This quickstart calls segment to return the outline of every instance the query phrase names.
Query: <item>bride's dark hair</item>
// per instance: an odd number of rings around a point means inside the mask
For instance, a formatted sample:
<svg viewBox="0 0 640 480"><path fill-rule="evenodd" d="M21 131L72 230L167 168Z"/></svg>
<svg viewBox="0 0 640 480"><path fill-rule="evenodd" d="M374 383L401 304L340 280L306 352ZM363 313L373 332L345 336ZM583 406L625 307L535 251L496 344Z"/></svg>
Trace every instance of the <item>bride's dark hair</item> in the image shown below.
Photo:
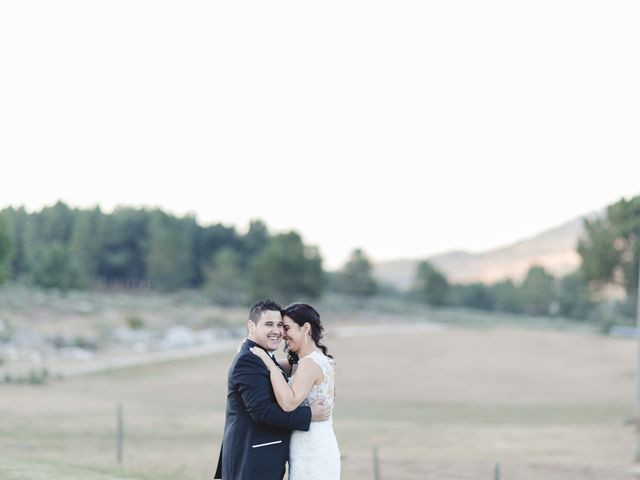
<svg viewBox="0 0 640 480"><path fill-rule="evenodd" d="M324 354L330 358L334 358L328 352L327 347L320 342L323 337L324 329L320 320L320 314L310 305L303 303L294 303L284 308L281 312L283 317L287 316L292 319L295 323L301 327L306 323L310 323L311 329L310 334L317 347L321 349ZM297 354L287 349L289 365L298 364L299 358Z"/></svg>

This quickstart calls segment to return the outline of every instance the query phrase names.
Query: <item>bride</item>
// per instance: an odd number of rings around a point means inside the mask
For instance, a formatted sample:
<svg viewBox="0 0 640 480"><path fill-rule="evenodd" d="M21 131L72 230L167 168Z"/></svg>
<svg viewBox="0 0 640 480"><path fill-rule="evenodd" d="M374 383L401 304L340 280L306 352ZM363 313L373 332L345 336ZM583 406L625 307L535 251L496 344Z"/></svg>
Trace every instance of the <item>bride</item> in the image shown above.
<svg viewBox="0 0 640 480"><path fill-rule="evenodd" d="M319 313L310 305L302 303L295 303L286 307L282 312L284 327L284 337L289 355L287 360L278 360L279 364L291 375L288 384L275 362L263 349L254 347L250 350L260 357L270 371L270 378L278 404L284 411L289 412L301 405L308 405L318 398L333 403L335 397L333 359L327 352L327 348L320 343L323 330ZM291 436L289 462L289 480L340 480L340 453L330 417L326 422L312 422L309 431L294 431Z"/></svg>

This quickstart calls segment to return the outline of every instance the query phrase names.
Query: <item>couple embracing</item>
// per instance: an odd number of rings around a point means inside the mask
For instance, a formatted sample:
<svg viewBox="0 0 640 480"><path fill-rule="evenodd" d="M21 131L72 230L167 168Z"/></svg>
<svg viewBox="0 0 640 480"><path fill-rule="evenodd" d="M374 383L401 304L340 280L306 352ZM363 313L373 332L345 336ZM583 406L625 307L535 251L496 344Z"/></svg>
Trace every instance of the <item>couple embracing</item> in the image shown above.
<svg viewBox="0 0 640 480"><path fill-rule="evenodd" d="M251 309L248 322L248 336L241 346L229 370L226 413L223 441L215 477L225 480L281 480L285 473L285 464L289 461L288 480L338 480L340 476L340 455L332 424L334 396L334 379L333 360L320 341L323 331L319 313L309 304L295 303L283 309L276 302L267 299L257 303ZM284 338L289 358L277 360L273 355Z"/></svg>

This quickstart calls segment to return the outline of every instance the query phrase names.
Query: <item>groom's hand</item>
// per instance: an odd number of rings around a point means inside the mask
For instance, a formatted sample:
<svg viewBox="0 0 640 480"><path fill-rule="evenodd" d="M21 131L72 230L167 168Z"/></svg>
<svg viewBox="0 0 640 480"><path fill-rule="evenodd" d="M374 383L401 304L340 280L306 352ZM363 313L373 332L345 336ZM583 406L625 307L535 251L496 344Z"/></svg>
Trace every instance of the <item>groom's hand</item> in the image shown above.
<svg viewBox="0 0 640 480"><path fill-rule="evenodd" d="M314 402L310 405L312 416L311 420L314 422L324 421L328 420L331 416L333 410L333 406L324 400L319 399Z"/></svg>

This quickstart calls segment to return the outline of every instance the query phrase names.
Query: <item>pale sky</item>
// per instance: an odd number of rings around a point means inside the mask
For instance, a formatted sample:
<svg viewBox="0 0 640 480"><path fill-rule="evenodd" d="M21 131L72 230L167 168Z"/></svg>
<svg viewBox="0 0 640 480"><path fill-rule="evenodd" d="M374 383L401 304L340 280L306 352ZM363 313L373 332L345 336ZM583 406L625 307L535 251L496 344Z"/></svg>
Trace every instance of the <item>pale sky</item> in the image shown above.
<svg viewBox="0 0 640 480"><path fill-rule="evenodd" d="M421 257L453 249L480 251L508 244L640 192L640 3L636 1L416 1L231 2L85 1L17 1L0 3L0 207L24 205L31 210L62 200L78 208L99 204L108 211L117 205L158 206L177 214L194 212L202 224L221 222L244 230L251 218L262 218L273 232L296 229L307 243L319 246L328 268L340 267L352 249L360 246L375 260Z"/></svg>

